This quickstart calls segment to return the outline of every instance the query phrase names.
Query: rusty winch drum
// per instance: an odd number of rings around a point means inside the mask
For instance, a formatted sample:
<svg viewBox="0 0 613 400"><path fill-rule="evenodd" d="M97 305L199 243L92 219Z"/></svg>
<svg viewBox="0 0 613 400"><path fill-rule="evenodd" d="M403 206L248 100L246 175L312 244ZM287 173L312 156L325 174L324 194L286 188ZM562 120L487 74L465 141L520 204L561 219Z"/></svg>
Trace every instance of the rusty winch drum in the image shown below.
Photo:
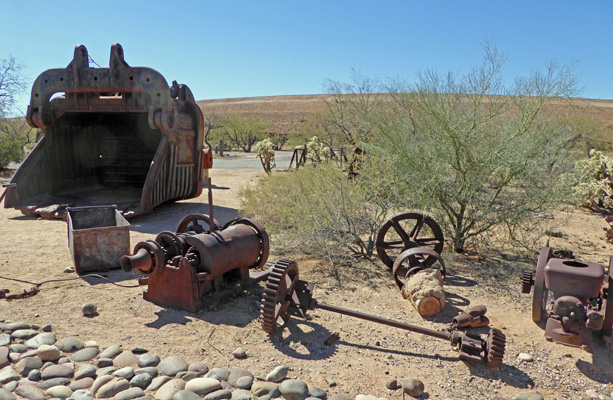
<svg viewBox="0 0 613 400"><path fill-rule="evenodd" d="M219 289L225 280L245 281L249 279L249 270L264 266L268 258L269 250L269 240L265 229L255 221L245 218L239 218L231 221L222 228L206 214L187 216L180 222L176 232L162 232L153 240L138 243L135 247L132 255L125 255L121 260L122 269L127 272L137 270L147 279L148 289L143 295L145 299L163 306L177 307L193 313L204 305L205 295L214 289ZM206 222L208 229L202 226L200 222Z"/></svg>

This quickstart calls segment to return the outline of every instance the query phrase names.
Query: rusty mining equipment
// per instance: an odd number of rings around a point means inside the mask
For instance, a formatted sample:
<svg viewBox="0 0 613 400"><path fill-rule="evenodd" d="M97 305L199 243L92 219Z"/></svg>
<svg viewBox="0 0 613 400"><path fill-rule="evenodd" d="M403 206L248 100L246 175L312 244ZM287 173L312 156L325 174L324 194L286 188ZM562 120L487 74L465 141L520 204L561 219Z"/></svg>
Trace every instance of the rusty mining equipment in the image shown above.
<svg viewBox="0 0 613 400"><path fill-rule="evenodd" d="M212 153L210 147L205 148L203 116L189 87L175 82L169 87L164 77L154 69L143 67L132 67L126 63L122 46L114 43L111 48L109 68L90 67L90 58L85 45L75 47L74 58L66 68L47 70L38 77L33 85L26 118L29 125L44 132L44 136L17 171L3 194L5 207L19 209L25 214L54 218L65 218L66 208L115 204L125 218L149 212L156 206L168 201L198 197L202 191L203 170L212 167Z"/></svg>
<svg viewBox="0 0 613 400"><path fill-rule="evenodd" d="M269 252L269 238L264 228L252 219L240 218L232 220L222 227L214 218L206 214L192 214L185 217L179 222L176 232L167 231L159 233L155 239L137 243L134 248L133 255L124 255L121 260L121 268L127 272L138 270L149 286L143 294L144 299L159 305L179 308L190 312L194 312L206 305L207 296L223 285L224 281L236 281L243 282L251 280L249 270L265 266Z"/></svg>
<svg viewBox="0 0 613 400"><path fill-rule="evenodd" d="M439 225L431 216L416 212L409 212L394 215L382 225L377 235L375 244L378 256L385 265L392 271L394 279L401 289L403 285L402 278L406 278L422 270L432 267L438 262L437 266L444 277L446 273L444 262L440 256L444 243L443 234Z"/></svg>
<svg viewBox="0 0 613 400"><path fill-rule="evenodd" d="M611 301L611 289L613 285L613 256L610 261L607 274L603 265L574 260L553 257L553 249L549 247L544 247L539 255L535 274L529 270L524 272L521 278L522 284L522 292L528 294L534 285L532 309L532 318L535 323L539 324L546 321L545 332L545 339L566 345L588 349L592 347L592 332L600 331L603 336L611 336L613 321L613 305ZM549 291L553 293L553 306L549 308Z"/></svg>
<svg viewBox="0 0 613 400"><path fill-rule="evenodd" d="M463 332L453 329L439 331L399 322L339 307L321 303L313 298L314 283L299 280L299 272L297 263L289 260L280 260L274 266L268 278L261 302L260 322L264 331L268 333L273 333L281 330L291 315L304 318L309 310L321 309L374 322L441 339L450 341L451 345L459 347L460 359L466 361L477 362L484 361L491 369L497 369L502 365L506 343L506 336L499 329L490 329L485 340L476 332ZM469 310L468 321L460 320L453 322L457 326L468 326L472 323L476 326L482 326L482 316L485 312L485 307Z"/></svg>

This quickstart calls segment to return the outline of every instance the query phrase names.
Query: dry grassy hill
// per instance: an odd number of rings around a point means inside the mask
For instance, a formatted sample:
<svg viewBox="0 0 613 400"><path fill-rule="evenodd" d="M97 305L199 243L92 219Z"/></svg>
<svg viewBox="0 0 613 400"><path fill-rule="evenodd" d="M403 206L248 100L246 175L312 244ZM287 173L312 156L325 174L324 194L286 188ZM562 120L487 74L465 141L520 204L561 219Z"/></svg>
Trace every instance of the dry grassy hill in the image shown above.
<svg viewBox="0 0 613 400"><path fill-rule="evenodd" d="M202 100L197 102L206 117L215 114L221 115L230 114L236 114L247 117L253 115L273 124L272 132L276 133L287 134L297 133L305 123L314 122L327 112L326 99L330 99L330 95L289 95L285 96L272 96ZM597 120L600 127L599 131L594 133L600 142L606 141L613 151L613 100L576 99L571 106L566 102L559 101L552 104L548 111L556 113L564 117L588 117Z"/></svg>

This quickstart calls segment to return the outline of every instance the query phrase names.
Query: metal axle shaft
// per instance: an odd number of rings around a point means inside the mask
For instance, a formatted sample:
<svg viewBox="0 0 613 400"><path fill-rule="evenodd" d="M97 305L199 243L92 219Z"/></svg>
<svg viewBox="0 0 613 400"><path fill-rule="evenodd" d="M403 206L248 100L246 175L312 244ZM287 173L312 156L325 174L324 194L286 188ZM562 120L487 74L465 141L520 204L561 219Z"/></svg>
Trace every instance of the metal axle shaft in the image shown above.
<svg viewBox="0 0 613 400"><path fill-rule="evenodd" d="M367 314L317 302L315 299L312 299L308 309L313 309L318 308L354 317L361 319L383 324L394 327L441 339L452 341L452 334L449 332L434 330L404 323Z"/></svg>

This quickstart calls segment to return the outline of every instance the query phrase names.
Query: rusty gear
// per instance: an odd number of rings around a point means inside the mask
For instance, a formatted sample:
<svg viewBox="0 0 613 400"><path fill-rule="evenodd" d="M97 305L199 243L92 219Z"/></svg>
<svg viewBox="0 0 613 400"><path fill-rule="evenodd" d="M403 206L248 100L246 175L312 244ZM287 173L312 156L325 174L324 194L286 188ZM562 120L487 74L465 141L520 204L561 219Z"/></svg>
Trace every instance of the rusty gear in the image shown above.
<svg viewBox="0 0 613 400"><path fill-rule="evenodd" d="M209 215L205 214L190 214L181 219L176 229L176 233L194 232L198 234L208 232L206 231L216 230L220 229L220 225L217 220L213 218L212 223ZM209 228L206 228L198 222L205 222Z"/></svg>
<svg viewBox="0 0 613 400"><path fill-rule="evenodd" d="M529 294L533 285L534 285L533 272L530 270L524 270L522 275L520 279L522 283L522 293L525 294Z"/></svg>
<svg viewBox="0 0 613 400"><path fill-rule="evenodd" d="M498 329L494 328L490 330L487 338L485 346L485 351L487 359L485 360L489 367L493 369L499 369L502 363L506 346L506 336Z"/></svg>
<svg viewBox="0 0 613 400"><path fill-rule="evenodd" d="M280 260L274 266L268 278L262 299L260 315L260 321L265 332L270 333L274 333L287 321L288 317L287 310L290 305L295 286L298 281L298 267L296 262L288 260Z"/></svg>
<svg viewBox="0 0 613 400"><path fill-rule="evenodd" d="M420 213L410 212L396 215L391 218L382 225L376 239L376 247L380 260L392 270L395 258L401 253L409 249L417 247L424 247L429 248L440 254L443 248L443 234L440 227L431 216ZM428 256L424 261L424 265L428 267L436 261L436 257ZM429 228L427 233L422 232L423 227ZM410 228L409 233L405 227L407 224Z"/></svg>
<svg viewBox="0 0 613 400"><path fill-rule="evenodd" d="M164 231L159 233L155 239L155 241L161 246L164 251L166 256L166 260L169 260L178 255L185 255L187 245L186 245L185 241L174 233L169 231Z"/></svg>

